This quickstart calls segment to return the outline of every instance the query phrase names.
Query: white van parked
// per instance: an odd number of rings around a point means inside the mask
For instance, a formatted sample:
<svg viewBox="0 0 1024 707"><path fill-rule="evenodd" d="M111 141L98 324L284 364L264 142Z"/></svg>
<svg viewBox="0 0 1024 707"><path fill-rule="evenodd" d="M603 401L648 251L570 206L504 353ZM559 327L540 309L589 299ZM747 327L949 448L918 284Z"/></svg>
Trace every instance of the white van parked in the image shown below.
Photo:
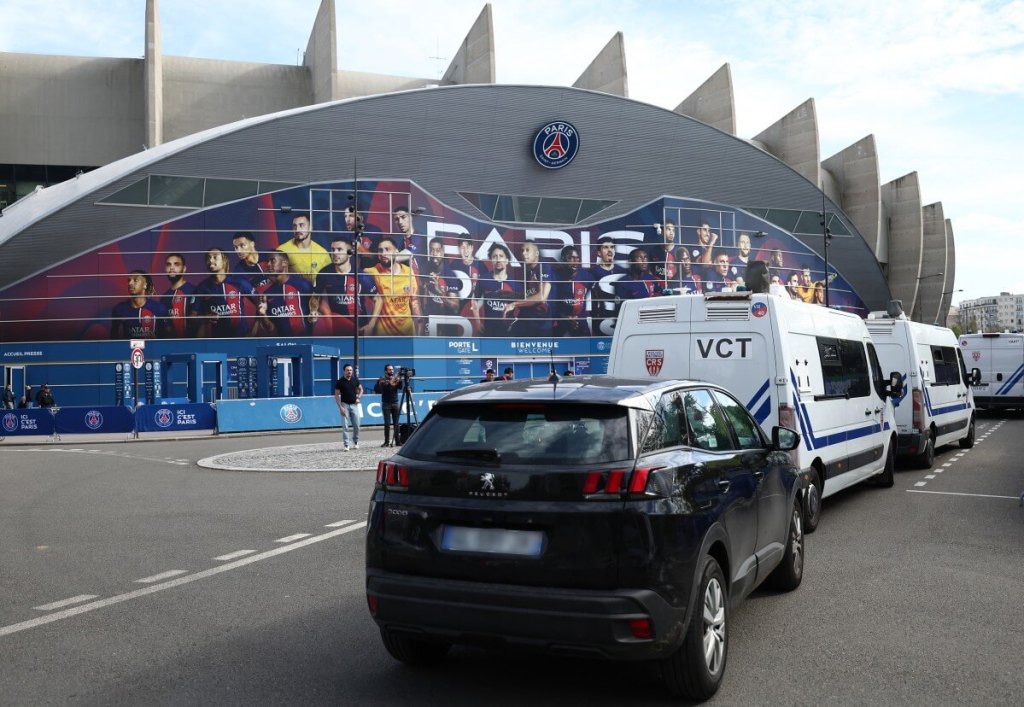
<svg viewBox="0 0 1024 707"><path fill-rule="evenodd" d="M717 383L731 390L764 428L782 425L801 432L801 445L792 453L807 482L804 494L805 530L810 533L819 523L822 498L873 476L881 486L893 486L896 439L891 396L902 393L899 373L884 379L875 348L863 320L859 316L770 294L730 293L726 294L672 296L623 302L615 329L609 362L609 373L616 376L658 379L698 379Z"/></svg>
<svg viewBox="0 0 1024 707"><path fill-rule="evenodd" d="M960 336L960 346L963 356L968 364L979 369L981 380L975 385L974 398L979 409L1024 409L1024 335L1017 333L985 333Z"/></svg>
<svg viewBox="0 0 1024 707"><path fill-rule="evenodd" d="M883 369L899 371L904 377L903 395L894 400L897 432L897 456L914 458L922 468L932 468L937 447L958 442L963 449L973 447L975 439L975 405L971 388L972 376L968 373L959 349L956 334L947 328L910 321L898 307L890 312L871 312L866 322Z"/></svg>

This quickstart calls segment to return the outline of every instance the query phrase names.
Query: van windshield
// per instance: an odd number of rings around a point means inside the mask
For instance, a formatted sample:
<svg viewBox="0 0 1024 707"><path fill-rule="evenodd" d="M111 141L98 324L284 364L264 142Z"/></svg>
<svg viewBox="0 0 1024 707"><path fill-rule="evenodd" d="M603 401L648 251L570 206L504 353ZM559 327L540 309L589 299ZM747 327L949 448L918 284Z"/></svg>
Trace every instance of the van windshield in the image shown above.
<svg viewBox="0 0 1024 707"><path fill-rule="evenodd" d="M402 449L402 455L414 459L433 461L455 460L485 464L603 464L631 459L628 426L628 411L625 407L569 404L525 403L502 404L442 405L435 407L432 415Z"/></svg>

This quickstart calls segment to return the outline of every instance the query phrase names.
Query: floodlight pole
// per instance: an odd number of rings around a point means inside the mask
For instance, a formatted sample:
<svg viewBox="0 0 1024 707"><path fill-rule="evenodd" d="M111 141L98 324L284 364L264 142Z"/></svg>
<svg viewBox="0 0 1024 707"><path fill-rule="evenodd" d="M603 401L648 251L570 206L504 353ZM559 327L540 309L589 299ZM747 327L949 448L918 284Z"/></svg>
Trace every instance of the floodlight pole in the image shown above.
<svg viewBox="0 0 1024 707"><path fill-rule="evenodd" d="M359 310L360 306L359 277L360 268L359 247L363 230L363 226L359 212L359 198L357 168L357 159L353 158L353 201L354 217L352 251L353 255L352 268L354 279L353 318L354 325L353 338L353 365L355 378L359 378L359 346L360 324Z"/></svg>
<svg viewBox="0 0 1024 707"><path fill-rule="evenodd" d="M826 207L826 199L824 190L822 188L822 209L820 222L823 230L824 273L824 303L826 307L830 307L829 284L829 268L828 249L831 237L831 232L827 225L828 221Z"/></svg>

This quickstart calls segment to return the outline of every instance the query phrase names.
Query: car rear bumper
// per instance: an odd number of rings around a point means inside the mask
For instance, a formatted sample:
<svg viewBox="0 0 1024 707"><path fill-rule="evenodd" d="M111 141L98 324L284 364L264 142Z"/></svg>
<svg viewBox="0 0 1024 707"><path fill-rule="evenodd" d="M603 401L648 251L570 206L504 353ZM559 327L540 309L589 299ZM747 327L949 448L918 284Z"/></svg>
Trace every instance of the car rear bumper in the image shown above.
<svg viewBox="0 0 1024 707"><path fill-rule="evenodd" d="M646 589L623 589L602 591L503 585L421 577L367 569L367 594L376 601L375 621L383 628L421 636L430 640L497 648L518 647L565 655L626 660L647 660L669 655L680 645L686 624L686 610L673 607L654 591ZM653 634L650 639L635 638L629 621L647 617Z"/></svg>
<svg viewBox="0 0 1024 707"><path fill-rule="evenodd" d="M928 434L916 431L911 433L901 433L897 435L897 445L896 452L897 456L904 457L916 456L924 450Z"/></svg>

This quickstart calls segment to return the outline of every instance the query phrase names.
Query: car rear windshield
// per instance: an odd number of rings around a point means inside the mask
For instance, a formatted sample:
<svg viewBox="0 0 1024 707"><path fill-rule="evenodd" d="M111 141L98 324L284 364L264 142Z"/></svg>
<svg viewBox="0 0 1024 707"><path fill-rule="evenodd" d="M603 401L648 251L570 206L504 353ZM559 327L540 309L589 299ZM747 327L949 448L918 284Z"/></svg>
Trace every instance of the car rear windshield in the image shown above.
<svg viewBox="0 0 1024 707"><path fill-rule="evenodd" d="M601 464L630 459L627 408L616 406L557 404L510 403L506 404L441 405L402 449L401 455L416 459L436 461L463 461L484 464Z"/></svg>

